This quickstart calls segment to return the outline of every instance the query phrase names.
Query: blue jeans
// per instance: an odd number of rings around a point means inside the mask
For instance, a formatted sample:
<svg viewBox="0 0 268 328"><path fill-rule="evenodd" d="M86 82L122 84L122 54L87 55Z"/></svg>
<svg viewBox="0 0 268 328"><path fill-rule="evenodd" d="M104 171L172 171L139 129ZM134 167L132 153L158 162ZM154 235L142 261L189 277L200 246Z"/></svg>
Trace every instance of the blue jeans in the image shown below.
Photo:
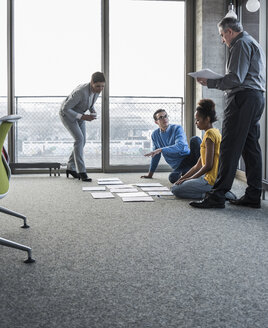
<svg viewBox="0 0 268 328"><path fill-rule="evenodd" d="M182 184L172 186L171 190L174 195L179 198L192 199L203 199L205 196L207 192L211 191L211 190L213 186L209 184L207 180L204 179L204 175L198 178L184 181ZM228 191L225 195L225 199L236 199L236 196L230 191Z"/></svg>
<svg viewBox="0 0 268 328"><path fill-rule="evenodd" d="M171 190L174 195L179 198L194 199L201 199L205 197L206 192L208 192L212 189L212 185L209 184L204 178L204 176L201 176L201 177L194 179L184 181L182 184L172 186Z"/></svg>
<svg viewBox="0 0 268 328"><path fill-rule="evenodd" d="M172 184L176 182L180 177L182 175L189 171L189 169L193 167L197 162L200 156L200 146L201 142L202 142L200 138L196 136L195 136L190 139L190 154L185 157L180 164L179 167L174 170L169 176L169 180Z"/></svg>

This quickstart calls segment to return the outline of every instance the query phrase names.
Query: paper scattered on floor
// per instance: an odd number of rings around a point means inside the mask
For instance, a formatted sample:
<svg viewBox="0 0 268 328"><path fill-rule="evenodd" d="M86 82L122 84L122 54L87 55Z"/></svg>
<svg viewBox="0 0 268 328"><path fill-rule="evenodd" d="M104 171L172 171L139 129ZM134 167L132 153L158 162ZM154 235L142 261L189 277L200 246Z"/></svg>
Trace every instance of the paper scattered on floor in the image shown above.
<svg viewBox="0 0 268 328"><path fill-rule="evenodd" d="M96 180L99 182L110 181L122 181L118 178L101 178Z"/></svg>
<svg viewBox="0 0 268 328"><path fill-rule="evenodd" d="M98 199L112 198L116 197L110 192L92 192L91 194L93 198Z"/></svg>
<svg viewBox="0 0 268 328"><path fill-rule="evenodd" d="M134 192L132 193L118 193L117 195L121 197L145 197L149 195L144 192Z"/></svg>
<svg viewBox="0 0 268 328"><path fill-rule="evenodd" d="M134 185L137 185L135 186L142 187L160 187L160 186L162 187L163 185L159 183L139 183Z"/></svg>
<svg viewBox="0 0 268 328"><path fill-rule="evenodd" d="M174 196L168 187L164 186L160 183L151 182L131 184L125 184L118 178L109 177L111 178L103 178L97 179L98 183L98 186L82 187L82 191L90 191L93 198L98 199L115 198L115 195L119 196L124 202L154 202L155 198L150 196Z"/></svg>
<svg viewBox="0 0 268 328"><path fill-rule="evenodd" d="M150 195L153 196L174 196L174 194L170 191L152 191L147 193Z"/></svg>
<svg viewBox="0 0 268 328"><path fill-rule="evenodd" d="M149 191L167 191L171 190L167 187L141 187L141 190L148 192Z"/></svg>
<svg viewBox="0 0 268 328"><path fill-rule="evenodd" d="M134 188L114 188L112 189L111 187L110 192L115 193L129 193L138 192L138 189Z"/></svg>
<svg viewBox="0 0 268 328"><path fill-rule="evenodd" d="M95 186L93 187L83 187L82 190L85 191L104 191L106 190L105 186Z"/></svg>
<svg viewBox="0 0 268 328"><path fill-rule="evenodd" d="M148 196L146 197L124 197L121 199L125 202L152 202L155 200L152 197Z"/></svg>
<svg viewBox="0 0 268 328"><path fill-rule="evenodd" d="M114 180L112 181L98 181L98 184L101 185L119 185L124 183L120 180Z"/></svg>
<svg viewBox="0 0 268 328"><path fill-rule="evenodd" d="M133 185L129 184L115 185L117 186L113 185L108 185L107 183L106 187L110 189L114 189L115 188L117 189L121 188L119 189L124 188L133 188Z"/></svg>

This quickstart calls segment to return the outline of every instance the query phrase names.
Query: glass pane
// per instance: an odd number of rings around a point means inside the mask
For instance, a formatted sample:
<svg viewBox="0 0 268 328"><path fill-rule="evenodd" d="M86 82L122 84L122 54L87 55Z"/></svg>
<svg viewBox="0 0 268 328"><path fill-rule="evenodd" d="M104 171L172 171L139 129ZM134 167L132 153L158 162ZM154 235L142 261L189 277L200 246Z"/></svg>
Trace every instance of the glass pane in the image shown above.
<svg viewBox="0 0 268 328"><path fill-rule="evenodd" d="M1 51L0 62L0 73L1 71L0 78L0 117L7 115L7 1L5 0L0 0L0 47Z"/></svg>
<svg viewBox="0 0 268 328"><path fill-rule="evenodd" d="M0 0L0 47L1 51L0 60L0 117L7 115L8 111L7 106L7 1L5 0ZM4 146L8 150L8 138L5 139Z"/></svg>
<svg viewBox="0 0 268 328"><path fill-rule="evenodd" d="M166 110L170 118L170 123L183 124L184 66L184 2L168 1L152 1L112 0L110 4L110 165L138 165L149 164L150 159L142 155L151 149L151 134L157 127L153 119L153 114L157 109L162 108Z"/></svg>
<svg viewBox="0 0 268 328"><path fill-rule="evenodd" d="M250 12L246 9L246 5L247 1L244 1L243 5L242 3L242 8L241 13L242 11L242 22L244 30L246 31L259 42L259 10L255 12Z"/></svg>
<svg viewBox="0 0 268 328"><path fill-rule="evenodd" d="M16 110L22 117L18 127L17 140L17 162L24 162L55 161L66 163L72 149L73 139L61 123L58 113L63 100L77 85L89 82L93 72L101 70L101 4L99 0L75 0L71 1L61 0L15 0L15 74ZM99 103L95 106L98 112L98 120L87 123L87 142L85 148L85 162L88 167L101 167L101 118L100 105L101 97Z"/></svg>

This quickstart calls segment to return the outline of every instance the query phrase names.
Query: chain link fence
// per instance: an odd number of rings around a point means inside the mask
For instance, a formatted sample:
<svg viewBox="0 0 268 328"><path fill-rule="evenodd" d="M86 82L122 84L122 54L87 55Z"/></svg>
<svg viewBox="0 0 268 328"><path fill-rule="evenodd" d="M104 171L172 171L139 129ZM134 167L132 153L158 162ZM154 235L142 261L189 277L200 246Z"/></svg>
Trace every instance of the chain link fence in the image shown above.
<svg viewBox="0 0 268 328"><path fill-rule="evenodd" d="M149 152L151 148L151 134L157 127L153 119L153 113L160 108L165 109L169 115L170 123L174 123L183 125L183 98L155 97L110 97L109 101L110 135L110 165L141 165L149 163L148 158L144 157L144 153ZM73 140L69 133L64 127L59 117L59 111L61 104L65 97L15 97L15 104L16 113L22 117L15 126L16 150L16 162L59 162L63 164L67 162L73 147ZM102 133L101 122L101 97L94 106L97 112L97 119L91 122L87 122L87 140L85 148L85 158L86 166L90 168L101 168L101 162L102 147L101 140ZM6 110L6 103L3 105ZM2 116L7 114L2 112Z"/></svg>

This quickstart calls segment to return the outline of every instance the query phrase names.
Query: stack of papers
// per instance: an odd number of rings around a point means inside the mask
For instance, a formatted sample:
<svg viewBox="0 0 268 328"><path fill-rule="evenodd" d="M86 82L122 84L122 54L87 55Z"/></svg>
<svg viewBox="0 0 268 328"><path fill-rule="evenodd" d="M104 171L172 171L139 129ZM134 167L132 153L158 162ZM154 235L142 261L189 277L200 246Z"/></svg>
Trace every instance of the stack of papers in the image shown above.
<svg viewBox="0 0 268 328"><path fill-rule="evenodd" d="M125 202L152 202L155 200L152 197L148 196L144 197L124 197L121 199Z"/></svg>
<svg viewBox="0 0 268 328"><path fill-rule="evenodd" d="M83 187L82 190L85 191L104 191L106 190L105 186L96 186L94 187Z"/></svg>
<svg viewBox="0 0 268 328"><path fill-rule="evenodd" d="M118 196L123 197L121 198L126 197L145 197L149 195L144 192L134 192L132 193L118 193Z"/></svg>
<svg viewBox="0 0 268 328"><path fill-rule="evenodd" d="M120 180L110 180L108 181L98 181L98 184L101 185L119 185L124 183Z"/></svg>
<svg viewBox="0 0 268 328"><path fill-rule="evenodd" d="M110 189L114 189L114 188L118 189L121 188L119 189L124 188L134 188L133 185L129 184L123 184L119 185L115 185L117 186L113 185L106 185L106 187Z"/></svg>
<svg viewBox="0 0 268 328"><path fill-rule="evenodd" d="M191 76L191 77L196 78L213 79L219 79L223 77L223 75L221 75L209 69L203 69L196 72L191 72L187 74Z"/></svg>
<svg viewBox="0 0 268 328"><path fill-rule="evenodd" d="M139 183L134 185L137 185L135 186L142 187L163 187L163 185L159 183Z"/></svg>
<svg viewBox="0 0 268 328"><path fill-rule="evenodd" d="M92 192L91 194L93 198L98 199L112 198L116 197L110 192Z"/></svg>
<svg viewBox="0 0 268 328"><path fill-rule="evenodd" d="M153 196L174 196L174 194L170 191L152 191L147 193L150 195Z"/></svg>
<svg viewBox="0 0 268 328"><path fill-rule="evenodd" d="M101 178L96 180L98 180L98 182L102 182L117 181L122 181L118 178Z"/></svg>
<svg viewBox="0 0 268 328"><path fill-rule="evenodd" d="M110 191L110 192L119 193L129 193L138 192L138 189L134 188L121 188L113 187L115 188L111 188Z"/></svg>
<svg viewBox="0 0 268 328"><path fill-rule="evenodd" d="M141 187L141 190L149 192L147 191L169 191L169 188L165 187Z"/></svg>
<svg viewBox="0 0 268 328"><path fill-rule="evenodd" d="M137 202L154 201L152 198L153 197L148 196L148 194L144 192L135 192L131 193L131 192L129 193L117 193L117 195L121 197L124 202Z"/></svg>

